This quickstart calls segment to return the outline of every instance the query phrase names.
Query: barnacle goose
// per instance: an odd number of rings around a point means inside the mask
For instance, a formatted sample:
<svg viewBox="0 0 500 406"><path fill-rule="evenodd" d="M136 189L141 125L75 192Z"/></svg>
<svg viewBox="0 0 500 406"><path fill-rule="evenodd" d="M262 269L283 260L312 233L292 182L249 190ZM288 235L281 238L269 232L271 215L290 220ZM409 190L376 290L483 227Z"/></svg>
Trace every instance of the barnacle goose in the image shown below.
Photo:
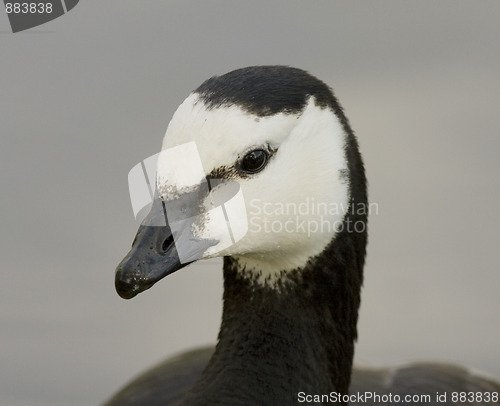
<svg viewBox="0 0 500 406"><path fill-rule="evenodd" d="M149 288L160 279L197 260L222 256L224 273L223 317L216 347L196 350L166 361L137 378L108 401L104 406L159 405L279 405L345 403L371 404L388 402L388 398L346 398L347 393L393 396L391 403L421 403L403 396L427 394L421 404L463 404L462 399L452 399L452 392L483 392L483 398L467 399L467 404L498 404L499 383L459 367L437 364L419 364L383 370L351 369L367 239L367 195L364 168L356 139L339 103L326 85L303 70L282 66L259 66L240 69L206 81L181 104L169 124L158 161L156 195L150 212L140 227L131 249L116 270L116 289L122 298L130 298ZM447 394L446 402L436 400L437 392Z"/></svg>

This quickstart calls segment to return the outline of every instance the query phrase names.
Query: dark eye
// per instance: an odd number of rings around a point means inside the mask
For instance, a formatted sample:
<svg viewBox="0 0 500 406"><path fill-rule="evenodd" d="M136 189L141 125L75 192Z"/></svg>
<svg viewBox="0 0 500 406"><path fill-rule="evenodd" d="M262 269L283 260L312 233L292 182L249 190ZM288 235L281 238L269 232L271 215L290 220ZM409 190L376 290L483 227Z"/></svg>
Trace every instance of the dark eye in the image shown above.
<svg viewBox="0 0 500 406"><path fill-rule="evenodd" d="M241 169L248 173L255 173L259 172L266 166L268 159L268 153L264 150L260 149L256 149L246 154L243 158L241 164Z"/></svg>

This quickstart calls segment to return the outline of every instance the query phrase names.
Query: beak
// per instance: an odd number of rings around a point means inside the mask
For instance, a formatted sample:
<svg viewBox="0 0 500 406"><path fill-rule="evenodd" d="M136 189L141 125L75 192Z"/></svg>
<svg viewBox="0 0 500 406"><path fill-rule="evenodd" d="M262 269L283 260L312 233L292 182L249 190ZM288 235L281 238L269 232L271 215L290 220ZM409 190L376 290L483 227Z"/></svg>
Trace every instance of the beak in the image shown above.
<svg viewBox="0 0 500 406"><path fill-rule="evenodd" d="M116 268L115 283L116 291L123 299L129 299L148 289L163 278L199 259L207 247L214 245L213 241L206 240L193 242L189 235L190 221L178 222L174 223L174 229L179 229L179 224L183 225L181 231L173 234L167 218L167 213L164 201L157 197L154 201L150 212L139 228L130 251ZM191 252L190 256L182 256L182 262L179 256L178 249L185 250L187 245ZM176 244L182 244L179 248Z"/></svg>
<svg viewBox="0 0 500 406"><path fill-rule="evenodd" d="M139 228L131 249L116 269L115 284L117 292L122 298L129 299L148 289L161 279L197 260L211 256L230 246L243 237L248 229L244 200L238 183L234 182L211 180L211 189L207 181L203 182L187 191L177 195L173 192L170 200L164 200L157 194L153 200L151 210ZM208 201L209 207L205 206Z"/></svg>

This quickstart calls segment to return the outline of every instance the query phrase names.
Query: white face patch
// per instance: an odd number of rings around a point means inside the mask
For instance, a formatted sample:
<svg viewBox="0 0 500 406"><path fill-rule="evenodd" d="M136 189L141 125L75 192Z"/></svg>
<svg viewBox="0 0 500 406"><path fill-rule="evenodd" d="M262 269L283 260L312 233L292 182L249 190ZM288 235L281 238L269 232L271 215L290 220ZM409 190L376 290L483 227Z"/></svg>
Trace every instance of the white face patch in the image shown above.
<svg viewBox="0 0 500 406"><path fill-rule="evenodd" d="M177 110L168 127L162 147L165 152L171 148L195 143L204 176L219 168L231 169L231 181L238 183L247 218L241 217L237 199L225 204L225 210L215 214L207 211L201 226L196 231L197 238L208 239L219 239L228 222L240 232L230 245L208 249L201 257L210 257L228 255L236 257L240 264L261 273L263 277L271 277L280 271L303 267L309 258L322 252L326 246L336 235L349 206L349 188L347 176L347 163L344 149L346 136L337 117L330 109L317 107L312 97L301 114L279 114L267 117L257 117L235 106L207 109L196 94L191 94ZM158 165L157 191L182 193L183 189L196 182L200 175L200 169L195 162L190 169L187 148L185 153L180 153L170 157L187 172L175 174L173 169L162 169L163 165ZM264 169L258 173L241 177L235 168L246 153L266 146L275 151ZM216 193L217 187L210 193Z"/></svg>
<svg viewBox="0 0 500 406"><path fill-rule="evenodd" d="M240 155L246 152L252 147L261 146L267 143L272 146L280 144L287 137L297 121L297 116L282 113L271 117L258 117L245 112L236 106L215 108L217 109L207 110L202 101L198 100L198 95L192 93L178 108L168 126L162 145L162 150L193 141L196 143L205 170L213 169L225 165L232 165Z"/></svg>
<svg viewBox="0 0 500 406"><path fill-rule="evenodd" d="M163 149L158 156L157 169L157 189L160 197L167 197L171 199L179 197L180 194L184 193L197 186L205 179L205 175L204 171L195 142L190 142L170 148Z"/></svg>

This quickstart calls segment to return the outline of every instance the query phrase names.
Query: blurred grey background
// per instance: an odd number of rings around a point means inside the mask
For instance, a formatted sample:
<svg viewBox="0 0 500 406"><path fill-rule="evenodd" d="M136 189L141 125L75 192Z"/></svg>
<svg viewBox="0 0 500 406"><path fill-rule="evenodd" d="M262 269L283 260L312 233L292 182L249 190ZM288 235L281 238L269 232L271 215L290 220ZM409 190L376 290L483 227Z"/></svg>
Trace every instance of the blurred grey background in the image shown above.
<svg viewBox="0 0 500 406"><path fill-rule="evenodd" d="M499 168L500 130L500 1L349 2L345 1L149 1L109 0L105 2L83 1L63 17L23 33L11 34L6 15L0 16L0 145L1 163L0 404L6 406L98 405L141 371L167 356L216 340L221 311L221 261L202 262L174 274L131 301L120 300L114 289L114 269L131 244L136 228L128 196L127 173L136 164L159 150L166 127L178 104L205 79L246 65L285 64L306 69L333 87L358 135L370 182L370 200L380 208L370 219L370 238L356 356L357 362L377 366L416 360L437 360L464 364L500 377Z"/></svg>

